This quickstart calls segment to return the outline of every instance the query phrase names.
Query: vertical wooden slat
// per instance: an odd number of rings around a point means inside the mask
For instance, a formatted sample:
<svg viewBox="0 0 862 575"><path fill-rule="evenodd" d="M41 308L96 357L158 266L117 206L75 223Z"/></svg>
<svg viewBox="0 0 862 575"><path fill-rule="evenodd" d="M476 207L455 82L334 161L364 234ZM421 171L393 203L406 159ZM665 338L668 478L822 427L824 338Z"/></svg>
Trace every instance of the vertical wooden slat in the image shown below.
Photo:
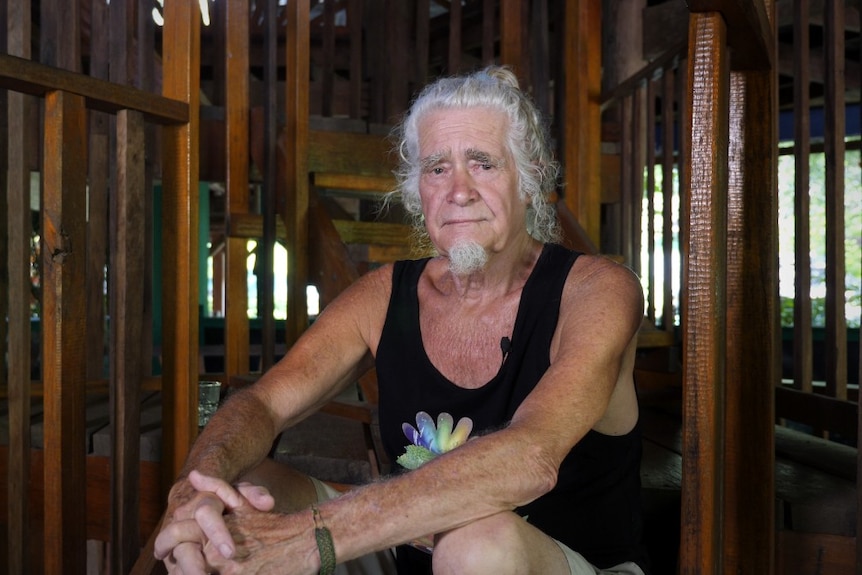
<svg viewBox="0 0 862 575"><path fill-rule="evenodd" d="M160 173L159 153L150 153L145 155L144 164L145 191L146 197L144 215L146 223L145 232L146 238L143 255L145 269L144 302L142 331L141 354L145 359L143 367L144 375L152 375L154 357L153 258L155 244L154 237L154 174ZM135 77L136 86L144 91L155 92L155 69L156 63L155 52L155 23L152 18L144 16L137 19L137 73ZM145 128L145 149L157 151L157 125L147 124ZM149 15L152 5L146 0L138 0L138 14Z"/></svg>
<svg viewBox="0 0 862 575"><path fill-rule="evenodd" d="M647 269L648 288L646 306L646 316L655 324L656 281L655 276L655 169L656 159L655 146L656 125L655 104L655 81L648 78L646 86L646 128L645 132L646 150L646 169L647 177L645 194L647 202L647 252L648 256ZM643 210L637 209L637 215L641 214ZM640 252L635 255L640 260Z"/></svg>
<svg viewBox="0 0 862 575"><path fill-rule="evenodd" d="M825 54L826 59L824 149L826 164L825 178L826 192L826 326L825 330L826 352L826 390L828 394L839 399L847 399L847 344L845 306L845 224L844 213L845 107L844 2L840 0L825 0L824 10Z"/></svg>
<svg viewBox="0 0 862 575"><path fill-rule="evenodd" d="M807 393L812 392L813 364L813 349L811 323L812 309L810 295L811 283L810 232L810 107L810 77L809 0L794 0L793 46L794 80L793 90L794 142L794 160L795 164L794 191L795 238L794 242L795 266L794 326L793 330L794 346L794 386Z"/></svg>
<svg viewBox="0 0 862 575"><path fill-rule="evenodd" d="M362 59L363 55L362 28L362 0L348 0L347 7L347 14L349 35L350 57L349 67L350 73L350 83L349 114L351 118L357 119L362 116L362 101L363 79Z"/></svg>
<svg viewBox="0 0 862 575"><path fill-rule="evenodd" d="M226 200L228 221L232 214L244 214L249 212L249 108L249 0L234 0L224 6L226 38L225 78L231 79L226 91ZM234 374L243 374L249 372L249 323L247 315L248 300L247 279L247 240L243 238L227 237L226 244L225 374L229 377Z"/></svg>
<svg viewBox="0 0 862 575"><path fill-rule="evenodd" d="M381 120L386 123L390 123L407 109L411 95L409 90L411 75L411 67L412 57L404 47L410 45L412 31L409 23L415 20L414 12L415 7L411 3L388 0L385 18L385 42L384 65L386 69L385 80L385 115Z"/></svg>
<svg viewBox="0 0 862 575"><path fill-rule="evenodd" d="M625 246L630 246L630 239L631 231L627 224L628 220L627 216L633 194L631 173L634 160L634 132L632 116L633 107L632 103L634 95L626 95L620 102L620 193L619 208L620 217L616 232L618 245L627 262L631 261L626 257Z"/></svg>
<svg viewBox="0 0 862 575"><path fill-rule="evenodd" d="M775 556L774 505L775 494L774 403L775 386L780 383L781 365L778 272L777 111L772 70L731 73L727 225L727 358L725 428L725 508L723 556L725 572L750 572L766 574L773 573Z"/></svg>
<svg viewBox="0 0 862 575"><path fill-rule="evenodd" d="M640 247L641 213L643 194L643 178L645 151L644 116L644 101L645 87L639 86L628 100L630 106L631 140L631 155L626 174L630 181L627 187L628 195L624 195L621 200L622 206L622 254L626 263L636 272L640 274L641 267L639 258L640 254Z"/></svg>
<svg viewBox="0 0 862 575"><path fill-rule="evenodd" d="M64 0L41 0L39 4L40 12L39 30L40 34L40 46L39 59L43 63L74 72L81 72L81 63L79 2L71 2Z"/></svg>
<svg viewBox="0 0 862 575"><path fill-rule="evenodd" d="M529 57L531 76L531 83L533 100L542 113L547 117L551 118L550 79L549 36L548 6L546 0L538 0L532 3L531 16L529 20L530 32L528 36L530 40Z"/></svg>
<svg viewBox="0 0 862 575"><path fill-rule="evenodd" d="M681 60L675 88L679 105L680 128L678 169L679 175L679 233L680 267L678 274L680 288L679 299L679 311L681 332L685 333L687 321L686 316L687 310L688 288L686 282L686 276L689 258L689 236L691 181L691 141L688 136L687 126L690 116L691 103L688 96L690 89L689 61L687 57ZM686 350L685 337L682 341L682 355L685 356Z"/></svg>
<svg viewBox="0 0 862 575"><path fill-rule="evenodd" d="M601 82L601 13L602 5L600 0L577 0L577 2L567 2L564 11L564 43L563 47L565 95L562 115L564 126L561 158L564 166L564 199L569 210L573 213L593 244L599 246L601 242L601 176L599 167L601 163L601 115L600 104Z"/></svg>
<svg viewBox="0 0 862 575"><path fill-rule="evenodd" d="M496 56L494 47L496 35L496 0L483 0L482 19L482 45L481 56L483 65L489 65L493 64Z"/></svg>
<svg viewBox="0 0 862 575"><path fill-rule="evenodd" d="M321 81L322 85L321 98L322 115L330 118L333 114L334 91L335 59L335 19L336 5L335 0L324 0L323 15L323 24L322 37L323 41L322 60L322 76ZM274 3L267 3L269 9ZM274 21L271 29L276 29Z"/></svg>
<svg viewBox="0 0 862 575"><path fill-rule="evenodd" d="M368 87L369 109L369 122L380 122L385 121L385 104L387 76L386 45L386 26L381 27L378 23L386 21L388 12L386 8L387 0L364 0L363 4L364 12L364 21L377 23L377 33L371 35L365 39L367 50L367 61L369 81Z"/></svg>
<svg viewBox="0 0 862 575"><path fill-rule="evenodd" d="M306 286L308 281L308 166L308 78L309 62L307 54L309 45L308 4L304 2L294 2L287 5L288 17L286 51L286 65L287 69L285 87L286 119L285 134L287 145L284 153L287 194L280 211L287 230L288 268L288 316L286 324L286 341L288 346L292 345L307 326Z"/></svg>
<svg viewBox="0 0 862 575"><path fill-rule="evenodd" d="M28 495L31 439L30 435L31 341L30 307L31 291L30 270L30 241L32 233L30 202L30 168L32 161L28 154L33 136L28 120L33 103L33 98L20 93L8 92L8 189L6 197L8 222L8 271L9 283L8 326L8 365L9 452L8 457L7 502L9 573L28 573L30 569L27 558L30 529ZM31 25L30 1L7 3L7 48L9 54L30 59Z"/></svg>
<svg viewBox="0 0 862 575"><path fill-rule="evenodd" d="M85 444L86 346L85 317L86 298L82 279L86 269L86 172L80 167L86 165L86 111L83 97L63 92L50 92L45 99L44 178L42 211L43 349L42 355L45 417L44 438L44 534L45 574L83 572L86 562L86 499L80 495L86 491Z"/></svg>
<svg viewBox="0 0 862 575"><path fill-rule="evenodd" d="M663 71L661 92L662 104L662 156L661 160L662 182L662 243L663 259L662 326L665 331L673 331L675 323L673 297L673 227L674 223L673 212L674 175L673 173L675 136L677 124L674 120L675 82L677 75L675 70L668 68ZM677 173L677 182L680 177Z"/></svg>
<svg viewBox="0 0 862 575"><path fill-rule="evenodd" d="M162 373L163 417L162 470L164 491L170 486L179 472L197 432L198 319L199 315L198 288L198 207L200 67L200 17L198 5L189 2L166 2L164 8L163 51L163 95L189 103L190 123L165 128L163 132L163 183L162 220L163 366Z"/></svg>
<svg viewBox="0 0 862 575"><path fill-rule="evenodd" d="M263 199L263 235L256 254L259 260L258 289L258 297L261 327L261 359L260 372L265 372L274 364L275 331L274 312L274 259L273 252L276 242L277 178L278 116L278 94L277 61L278 39L277 22L274 15L277 10L276 0L267 0L267 16L265 20L264 49L264 155L262 195ZM334 16L333 3L330 1L325 4L324 12L326 23L332 36L332 58L334 58ZM334 63L328 72L324 64L324 74L334 75ZM333 89L324 82L324 91ZM331 114L331 100L329 106Z"/></svg>
<svg viewBox="0 0 862 575"><path fill-rule="evenodd" d="M447 72L450 74L457 74L461 72L462 29L462 11L461 2L449 2L449 19L448 56L448 61Z"/></svg>
<svg viewBox="0 0 862 575"><path fill-rule="evenodd" d="M526 86L521 64L524 43L521 18L522 3L518 0L500 0L499 5L499 43L500 51L499 58L500 64L510 66L522 82Z"/></svg>
<svg viewBox="0 0 862 575"><path fill-rule="evenodd" d="M110 341L109 360L111 379L109 390L112 444L110 533L109 558L113 572L127 573L138 553L139 545L138 523L139 519L140 399L143 363L141 359L143 299L143 263L146 223L144 203L143 159L145 154L143 138L143 121L141 115L125 112L111 119L110 144L116 155L108 161L113 167L110 200L110 263L112 272L109 276ZM133 43L137 2L113 2L108 9L110 25L109 48L109 79L116 84L130 85L135 68L135 53Z"/></svg>
<svg viewBox="0 0 862 575"><path fill-rule="evenodd" d="M723 470L723 413L725 382L725 323L727 146L728 142L728 55L725 24L720 13L698 13L690 15L689 38L689 98L685 137L690 139L691 156L689 224L689 254L686 268L687 302L684 349L682 503L680 551L680 573L705 575L723 573L721 539L723 528L722 500Z"/></svg>
<svg viewBox="0 0 862 575"><path fill-rule="evenodd" d="M415 25L416 29L415 36L415 60L416 76L414 80L414 91L418 91L421 87L425 86L428 81L430 22L430 0L417 0L416 4Z"/></svg>
<svg viewBox="0 0 862 575"><path fill-rule="evenodd" d="M111 254L112 273L111 292L111 407L113 419L112 433L111 506L111 536L110 557L113 572L128 573L140 551L139 521L140 483L139 475L140 455L140 403L143 378L141 350L143 310L144 261L145 221L141 216L144 211L145 196L144 183L144 125L142 113L121 110L117 116L117 184L114 196Z"/></svg>
<svg viewBox="0 0 862 575"><path fill-rule="evenodd" d="M109 158L108 114L91 110L89 120L88 212L87 221L87 327L88 341L92 343L87 348L88 378L94 379L104 377L106 307L104 290L108 245L108 186ZM91 4L90 65L89 71L91 76L105 80L109 78L108 7L104 3L96 2Z"/></svg>

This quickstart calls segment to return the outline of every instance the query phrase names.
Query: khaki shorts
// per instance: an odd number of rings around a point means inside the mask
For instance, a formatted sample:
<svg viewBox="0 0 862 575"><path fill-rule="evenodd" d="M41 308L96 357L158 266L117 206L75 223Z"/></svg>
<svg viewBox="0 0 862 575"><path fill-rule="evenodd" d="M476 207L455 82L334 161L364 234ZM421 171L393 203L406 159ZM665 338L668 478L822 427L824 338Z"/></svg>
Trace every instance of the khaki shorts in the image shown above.
<svg viewBox="0 0 862 575"><path fill-rule="evenodd" d="M388 575L396 573L392 552L384 551L362 557L338 566L334 575L349 575L354 574L373 575ZM564 553L569 564L571 575L645 575L640 567L631 561L603 570L592 565L581 555L559 541L554 540ZM312 477L311 479L317 493L317 497L320 502L338 497L341 493L329 485Z"/></svg>

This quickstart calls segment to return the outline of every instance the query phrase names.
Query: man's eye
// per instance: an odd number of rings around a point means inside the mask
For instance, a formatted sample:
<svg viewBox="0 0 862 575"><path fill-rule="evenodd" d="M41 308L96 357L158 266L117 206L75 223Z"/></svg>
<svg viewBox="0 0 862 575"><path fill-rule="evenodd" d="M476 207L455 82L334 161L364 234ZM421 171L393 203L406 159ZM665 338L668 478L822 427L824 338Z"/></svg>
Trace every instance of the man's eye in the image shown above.
<svg viewBox="0 0 862 575"><path fill-rule="evenodd" d="M480 165L483 170L490 170L494 168L494 165L491 163L484 163Z"/></svg>
<svg viewBox="0 0 862 575"><path fill-rule="evenodd" d="M434 175L439 175L444 173L444 169L441 167L438 166L431 169L431 173L436 174Z"/></svg>

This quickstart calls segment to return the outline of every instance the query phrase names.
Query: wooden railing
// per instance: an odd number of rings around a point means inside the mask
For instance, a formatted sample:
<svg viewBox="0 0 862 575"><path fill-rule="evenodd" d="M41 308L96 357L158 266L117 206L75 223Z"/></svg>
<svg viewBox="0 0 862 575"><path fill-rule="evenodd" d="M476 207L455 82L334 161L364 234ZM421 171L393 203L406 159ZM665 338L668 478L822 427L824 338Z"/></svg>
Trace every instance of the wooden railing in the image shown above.
<svg viewBox="0 0 862 575"><path fill-rule="evenodd" d="M93 466L87 456L84 411L90 381L102 378L103 360L108 359L112 448L110 468L105 498L100 500L110 512L109 529L111 571L127 573L140 548L141 463L139 458L141 397L148 358L140 352L153 347L144 335L149 308L146 254L150 253L146 214L150 203L151 158L160 154L147 126L162 126L163 243L164 329L162 387L165 407L165 486L176 473L169 456L183 457L198 427L190 416L196 400L196 337L197 305L189 305L189 293L197 297L195 268L196 218L188 206L196 202L197 178L196 82L195 31L199 15L195 5L173 2L163 44L165 96L132 86L127 63L134 35L123 2L112 11L113 42L109 51L107 35L91 34L91 76L78 73L80 52L77 3L61 16L44 11L42 56L51 66L29 61L29 10L9 3L9 27L21 35L8 39L9 52L23 56L0 55L0 83L4 91L4 164L9 166L8 205L3 211L3 239L9 244L8 281L2 285L3 302L8 301L8 378L4 381L9 413L6 542L9 572L81 573L86 570L88 525L87 490ZM30 461L31 331L31 165L41 174L41 242L40 279L41 383L44 412L42 453ZM110 265L108 300L110 331L105 355L103 331L92 327L104 323L104 265ZM44 486L41 513L29 507L32 486ZM41 461L42 481L33 481L29 471ZM137 83L152 69L139 60ZM42 138L41 157L32 155L34 138ZM106 16L105 5L94 5L94 17ZM98 57L112 52L116 56L107 74L107 60ZM153 47L151 36L137 44ZM44 114L44 127L36 120L40 109ZM88 294L95 285L95 306Z"/></svg>

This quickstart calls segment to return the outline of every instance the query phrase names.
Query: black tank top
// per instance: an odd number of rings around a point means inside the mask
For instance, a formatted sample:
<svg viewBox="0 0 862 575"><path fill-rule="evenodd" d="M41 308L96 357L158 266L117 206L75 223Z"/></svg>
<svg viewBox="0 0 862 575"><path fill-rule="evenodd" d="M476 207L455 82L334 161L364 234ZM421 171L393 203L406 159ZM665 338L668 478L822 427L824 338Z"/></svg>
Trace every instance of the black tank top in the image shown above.
<svg viewBox="0 0 862 575"><path fill-rule="evenodd" d="M563 288L569 271L579 254L557 245L547 244L524 286L508 352L497 375L485 385L476 389L461 388L444 377L432 364L426 354L421 340L417 286L428 259L398 262L394 265L392 294L376 357L380 397L379 412L381 437L388 456L393 463L408 442L402 431L402 422L414 424L417 411L426 411L434 420L441 411L450 413L455 421L467 415L474 421L473 435L485 433L504 426L550 365L550 345L557 324ZM608 436L591 430L571 451L561 465L557 484L552 491L516 511L542 531L580 553L594 565L605 568L627 561L633 561L646 568L641 538L640 478L641 438L637 427L624 436ZM422 560L411 547L398 549L399 574L423 572L405 561Z"/></svg>

